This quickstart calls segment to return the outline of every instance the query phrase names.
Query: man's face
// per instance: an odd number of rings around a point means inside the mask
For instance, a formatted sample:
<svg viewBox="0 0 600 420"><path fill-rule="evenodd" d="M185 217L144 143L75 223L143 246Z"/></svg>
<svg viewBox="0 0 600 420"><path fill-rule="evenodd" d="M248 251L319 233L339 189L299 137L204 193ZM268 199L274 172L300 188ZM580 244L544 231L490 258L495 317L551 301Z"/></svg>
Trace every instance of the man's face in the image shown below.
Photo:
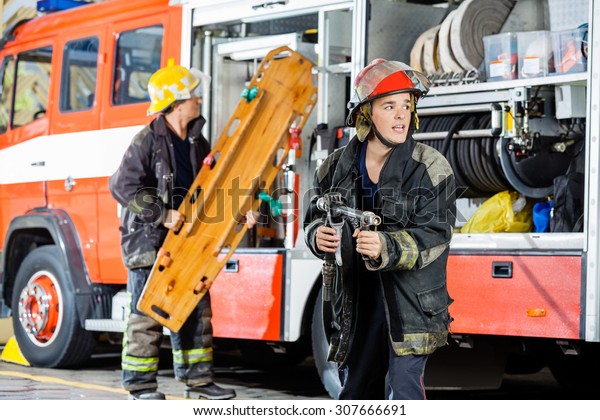
<svg viewBox="0 0 600 420"><path fill-rule="evenodd" d="M202 98L193 95L190 99L184 101L179 105L180 109L181 116L188 122L200 116L200 107L202 102Z"/></svg>
<svg viewBox="0 0 600 420"><path fill-rule="evenodd" d="M375 126L385 139L394 144L400 144L406 141L411 120L411 96L409 92L404 92L382 97L374 100L372 104L372 119Z"/></svg>

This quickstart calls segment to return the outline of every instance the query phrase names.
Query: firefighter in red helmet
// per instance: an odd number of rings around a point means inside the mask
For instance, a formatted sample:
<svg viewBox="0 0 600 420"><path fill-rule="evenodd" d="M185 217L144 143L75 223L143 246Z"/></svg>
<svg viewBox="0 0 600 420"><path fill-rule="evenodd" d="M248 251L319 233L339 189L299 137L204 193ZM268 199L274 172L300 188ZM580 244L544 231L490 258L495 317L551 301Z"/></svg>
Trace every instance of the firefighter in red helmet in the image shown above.
<svg viewBox="0 0 600 420"><path fill-rule="evenodd" d="M428 355L446 344L451 320L448 309L452 301L446 286L446 267L450 241L455 220L455 181L451 167L444 157L433 148L415 141L411 135L418 128L417 101L429 91L429 81L425 76L401 62L377 59L364 68L356 77L347 125L356 127L356 135L347 146L332 153L317 170L315 177L315 194L305 216L306 243L315 255L324 259L327 253L341 252L343 264L338 265L331 291L331 300L323 302L324 330L330 342L329 359L338 363L341 382L340 399L425 399L423 376ZM347 219L339 234L328 224L326 215L315 203L324 193L340 193L346 206L374 212L383 219L375 231L356 229Z"/></svg>

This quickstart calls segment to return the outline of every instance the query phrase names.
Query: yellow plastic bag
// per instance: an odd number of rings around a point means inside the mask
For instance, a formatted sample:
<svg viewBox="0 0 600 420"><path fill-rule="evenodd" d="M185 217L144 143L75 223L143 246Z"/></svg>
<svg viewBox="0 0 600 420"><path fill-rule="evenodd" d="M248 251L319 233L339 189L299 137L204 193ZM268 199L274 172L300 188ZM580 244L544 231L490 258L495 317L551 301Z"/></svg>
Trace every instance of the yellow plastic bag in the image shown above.
<svg viewBox="0 0 600 420"><path fill-rule="evenodd" d="M532 230L532 225L531 204L527 203L524 197L515 192L505 191L498 193L483 203L480 207L460 230L461 233L481 233L504 232L528 232Z"/></svg>

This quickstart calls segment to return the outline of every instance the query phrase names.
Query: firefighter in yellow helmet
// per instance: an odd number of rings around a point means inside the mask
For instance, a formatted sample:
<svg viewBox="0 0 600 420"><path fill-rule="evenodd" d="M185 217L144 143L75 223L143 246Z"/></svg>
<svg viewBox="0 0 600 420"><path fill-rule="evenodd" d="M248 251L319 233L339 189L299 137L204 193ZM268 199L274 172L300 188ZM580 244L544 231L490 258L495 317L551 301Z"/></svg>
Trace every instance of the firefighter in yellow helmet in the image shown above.
<svg viewBox="0 0 600 420"><path fill-rule="evenodd" d="M122 363L122 384L132 399L165 399L165 395L158 391L157 376L163 326L137 309L137 304L149 275L157 253L169 230L179 230L184 222L184 214L179 212L180 206L211 147L201 132L205 120L200 113L203 89L211 80L198 70L185 68L169 62L167 66L155 72L149 80L148 89L151 102L147 113L157 117L136 135L127 150L118 169L109 182L112 195L122 205L122 257L128 271L127 291L130 298L130 311L123 340ZM188 398L229 399L236 395L234 390L221 388L214 383L210 294L206 293L178 333L170 332L175 377L185 384L184 396ZM252 227L253 219L247 223Z"/></svg>
<svg viewBox="0 0 600 420"><path fill-rule="evenodd" d="M315 194L306 212L304 225L307 245L317 257L323 258L339 249L344 264L337 266L329 300L323 302L325 333L330 343L329 360L339 364L341 383L339 399L425 399L423 375L428 355L446 344L450 322L449 307L452 301L448 293L446 282L446 267L450 241L455 220L455 182L451 166L438 151L413 139L412 134L418 125L416 103L429 90L429 82L425 76L401 62L376 59L356 76L347 125L356 127L356 135L347 146L332 153L317 170L314 183ZM355 229L350 220L345 220L339 235L327 222L326 214L316 206L317 199L327 193L339 193L347 206L376 213L382 220L376 231Z"/></svg>

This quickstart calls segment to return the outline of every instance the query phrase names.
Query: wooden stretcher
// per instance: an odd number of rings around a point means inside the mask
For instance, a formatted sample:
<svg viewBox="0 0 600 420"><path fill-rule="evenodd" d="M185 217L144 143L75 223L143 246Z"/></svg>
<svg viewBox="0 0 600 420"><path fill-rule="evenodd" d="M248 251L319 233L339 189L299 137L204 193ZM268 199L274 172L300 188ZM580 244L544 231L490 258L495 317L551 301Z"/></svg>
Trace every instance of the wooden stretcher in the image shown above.
<svg viewBox="0 0 600 420"><path fill-rule="evenodd" d="M240 242L247 229L243 221L248 210L257 211L260 203L259 194L269 189L286 160L290 151L294 152L296 135L306 121L316 102L317 94L312 75L313 62L284 46L272 51L265 57L221 135L207 158L179 209L185 216L185 223L178 232L169 231L138 303L139 309L171 330L177 332L209 288Z"/></svg>

